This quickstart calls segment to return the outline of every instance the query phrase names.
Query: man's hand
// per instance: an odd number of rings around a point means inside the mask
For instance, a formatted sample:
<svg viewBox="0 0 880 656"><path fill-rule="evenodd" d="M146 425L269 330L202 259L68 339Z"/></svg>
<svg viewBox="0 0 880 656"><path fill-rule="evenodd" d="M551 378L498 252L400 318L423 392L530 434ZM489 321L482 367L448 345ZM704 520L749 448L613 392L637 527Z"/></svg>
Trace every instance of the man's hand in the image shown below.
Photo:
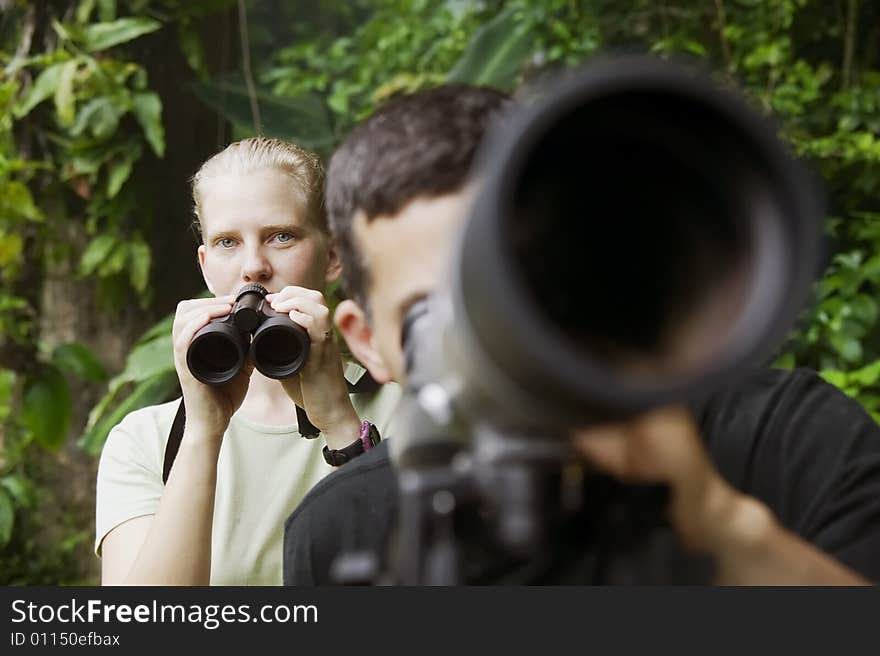
<svg viewBox="0 0 880 656"><path fill-rule="evenodd" d="M303 368L298 375L281 381L284 388L294 402L305 410L311 422L322 431L329 448L336 449L345 447L357 438L360 421L352 405L343 373L342 362L338 342L332 327L329 309L322 294L318 291L289 285L279 292L266 297L275 311L288 313L291 319L308 331L311 343L309 356Z"/></svg>
<svg viewBox="0 0 880 656"><path fill-rule="evenodd" d="M593 464L624 481L647 483L667 483L671 489L670 518L687 547L699 550L711 550L717 537L718 522L727 522L744 498L722 479L709 459L690 414L684 408L670 407L653 411L625 423L590 428L576 432L575 445Z"/></svg>
<svg viewBox="0 0 880 656"><path fill-rule="evenodd" d="M187 349L194 335L212 319L224 316L231 311L235 296L197 299L181 301L177 307L172 330L175 366L180 382L187 414L187 435L199 435L213 441L219 441L226 430L232 416L241 405L246 394L253 365L248 361L236 377L224 385L215 387L207 385L197 380L189 370L186 360Z"/></svg>
<svg viewBox="0 0 880 656"><path fill-rule="evenodd" d="M849 585L864 583L863 579L843 565L780 525L767 507L758 500L738 492L723 479L712 464L689 412L683 408L671 407L652 411L625 423L591 428L575 432L575 447L601 469L624 481L666 483L671 487L670 519L685 546L693 550L714 555L718 564L718 582L723 584L818 585L840 584Z"/></svg>

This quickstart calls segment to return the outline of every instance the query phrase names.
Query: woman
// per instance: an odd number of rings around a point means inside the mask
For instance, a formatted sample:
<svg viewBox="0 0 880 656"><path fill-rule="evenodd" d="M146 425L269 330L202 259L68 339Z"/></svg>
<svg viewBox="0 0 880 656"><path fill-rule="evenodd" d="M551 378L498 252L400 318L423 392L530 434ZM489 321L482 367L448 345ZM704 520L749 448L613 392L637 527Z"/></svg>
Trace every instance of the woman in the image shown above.
<svg viewBox="0 0 880 656"><path fill-rule="evenodd" d="M282 522L314 483L331 470L321 449L340 450L357 441L365 418L385 432L400 390L388 385L374 394L349 394L345 381L354 382L363 370L351 363L344 369L325 299L318 290L338 278L342 270L327 227L323 206L323 169L317 157L297 146L273 139L255 138L236 142L204 163L193 179L193 200L203 242L198 249L198 260L206 285L214 297L182 301L177 308L173 329L174 360L186 409L186 422L180 447L166 484L161 483L165 445L179 401L134 411L111 431L100 460L97 493L96 552L102 559L102 584L208 585L280 585ZM211 320L229 313L237 290L250 282L266 287L273 310L285 312L308 332L311 342L309 359L297 377L280 381L262 376L249 362L234 380L218 388L196 381L186 366L186 350L194 334ZM319 439L304 440L297 431L295 403L301 405L321 434Z"/></svg>

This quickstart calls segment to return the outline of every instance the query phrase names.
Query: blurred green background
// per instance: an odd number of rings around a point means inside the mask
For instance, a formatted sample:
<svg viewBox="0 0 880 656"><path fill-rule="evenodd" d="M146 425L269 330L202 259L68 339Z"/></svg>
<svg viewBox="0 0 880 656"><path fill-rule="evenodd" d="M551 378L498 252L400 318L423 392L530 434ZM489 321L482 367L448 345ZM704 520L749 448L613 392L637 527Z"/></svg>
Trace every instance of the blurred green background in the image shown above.
<svg viewBox="0 0 880 656"><path fill-rule="evenodd" d="M108 431L128 410L172 398L177 392L170 347L170 314L178 301L204 291L196 264L188 180L201 162L233 139L259 132L295 141L327 155L346 132L388 96L450 80L489 84L512 91L551 70L573 66L606 52L644 52L705 60L720 79L745 88L758 108L781 118L783 137L824 176L829 200L827 269L798 327L780 353L776 365L813 367L880 418L880 310L880 0L521 0L470 2L459 0L322 0L285 2L230 0L0 0L0 479L0 584L96 584L99 564L92 554L95 475L98 455Z"/></svg>

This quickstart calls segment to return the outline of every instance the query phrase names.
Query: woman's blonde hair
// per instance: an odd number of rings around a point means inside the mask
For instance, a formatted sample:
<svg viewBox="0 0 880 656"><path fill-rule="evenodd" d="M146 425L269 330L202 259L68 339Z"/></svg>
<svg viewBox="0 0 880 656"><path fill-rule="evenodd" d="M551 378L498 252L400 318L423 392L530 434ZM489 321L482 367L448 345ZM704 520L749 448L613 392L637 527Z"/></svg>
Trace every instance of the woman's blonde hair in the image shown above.
<svg viewBox="0 0 880 656"><path fill-rule="evenodd" d="M323 164L317 155L294 144L273 138L261 137L252 137L232 143L203 163L192 179L192 191L195 217L194 228L202 235L201 216L201 185L207 179L217 175L249 173L267 169L276 169L288 175L292 182L292 188L307 216L307 220L324 232L329 232L324 205L324 184L325 174Z"/></svg>

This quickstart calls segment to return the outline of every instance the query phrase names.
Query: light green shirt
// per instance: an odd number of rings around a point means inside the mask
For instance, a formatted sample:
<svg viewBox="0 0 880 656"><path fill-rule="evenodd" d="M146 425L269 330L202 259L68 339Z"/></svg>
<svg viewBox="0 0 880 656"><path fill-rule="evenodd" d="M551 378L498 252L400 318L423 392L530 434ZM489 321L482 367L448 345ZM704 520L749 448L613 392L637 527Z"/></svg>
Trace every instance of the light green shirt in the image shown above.
<svg viewBox="0 0 880 656"><path fill-rule="evenodd" d="M322 457L323 439L304 439L294 426L269 426L257 424L235 414L232 418L221 446L218 462L212 541L211 585L280 585L282 581L282 542L284 521L315 483L332 470ZM129 414L110 433L101 455L97 480L95 553L100 557L102 540L113 528L130 519L156 513L164 488L162 479L165 445L180 401L176 400L160 405L147 407ZM351 399L359 416L374 423L385 438L392 429L390 422L401 393L400 387L391 383L370 394L352 394ZM365 370L350 363L344 372L349 382L355 382Z"/></svg>

